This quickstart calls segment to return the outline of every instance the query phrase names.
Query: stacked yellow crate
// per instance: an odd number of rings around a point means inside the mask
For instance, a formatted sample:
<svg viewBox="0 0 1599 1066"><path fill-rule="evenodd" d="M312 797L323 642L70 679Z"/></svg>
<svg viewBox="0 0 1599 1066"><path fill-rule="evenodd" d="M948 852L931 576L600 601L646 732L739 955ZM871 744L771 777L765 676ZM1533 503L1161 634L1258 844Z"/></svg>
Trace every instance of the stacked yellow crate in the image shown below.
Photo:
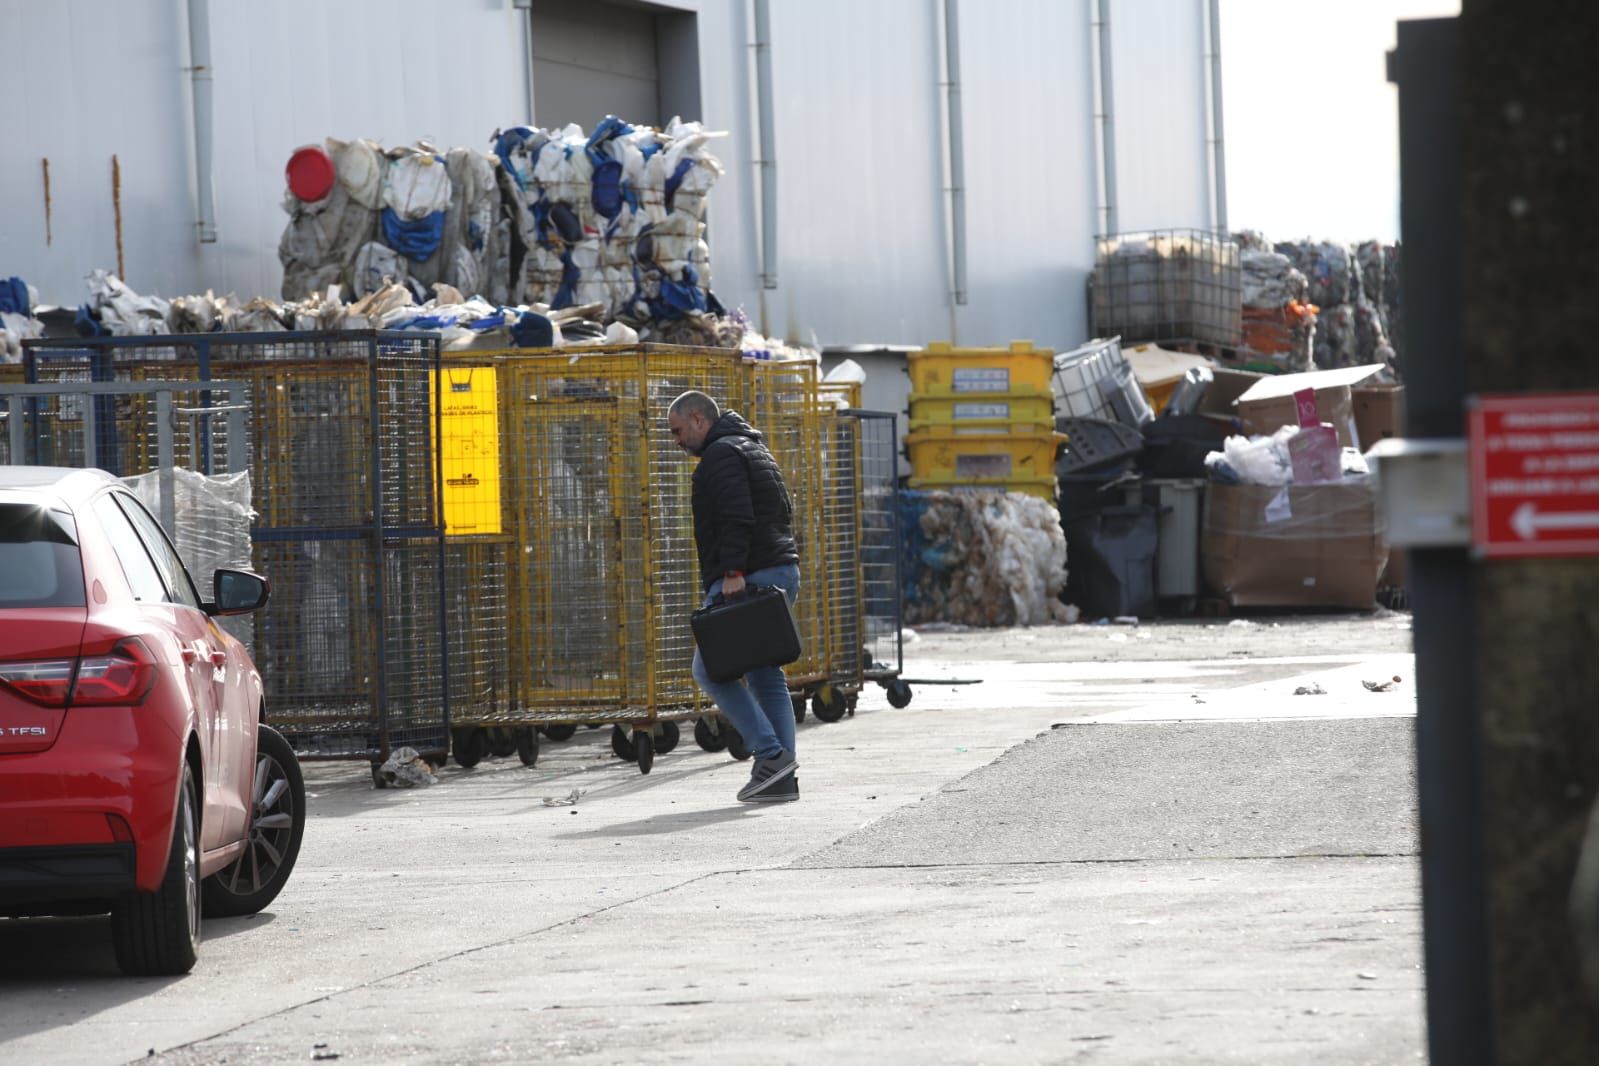
<svg viewBox="0 0 1599 1066"><path fill-rule="evenodd" d="M1020 492L1054 501L1056 494L1054 460L1065 435L1055 432L1050 377L1053 367L1053 351L1035 348L1028 342L1014 342L1007 348L956 348L938 342L910 355L908 368L912 383L909 427L905 443L911 465L910 487L923 490L990 489Z"/></svg>

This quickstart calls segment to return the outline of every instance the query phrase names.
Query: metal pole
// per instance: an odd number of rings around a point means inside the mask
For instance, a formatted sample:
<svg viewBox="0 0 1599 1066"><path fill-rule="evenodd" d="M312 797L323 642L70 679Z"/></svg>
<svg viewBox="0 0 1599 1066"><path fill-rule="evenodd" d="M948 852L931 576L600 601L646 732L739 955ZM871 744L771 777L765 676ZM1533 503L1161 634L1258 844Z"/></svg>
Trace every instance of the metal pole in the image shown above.
<svg viewBox="0 0 1599 1066"><path fill-rule="evenodd" d="M368 387L370 447L369 484L372 520L371 533L374 554L372 564L377 669L373 678L376 722L381 758L385 760L390 753L390 739L387 697L387 645L385 530L383 509L381 428L378 350L375 336L368 339Z"/></svg>
<svg viewBox="0 0 1599 1066"><path fill-rule="evenodd" d="M966 305L967 299L966 216L964 194L964 145L960 85L960 45L958 16L959 0L944 0L946 89L949 160L953 290L953 300L956 305Z"/></svg>
<svg viewBox="0 0 1599 1066"><path fill-rule="evenodd" d="M211 57L208 0L189 0L188 11L196 169L198 204L198 236L200 243L216 243L217 237L213 197L212 166L213 140L213 71Z"/></svg>
<svg viewBox="0 0 1599 1066"><path fill-rule="evenodd" d="M1495 1062L1493 998L1490 988L1478 694L1473 670L1459 665L1476 661L1475 607L1469 557L1464 549L1412 549L1408 590L1413 601L1417 696L1416 744L1422 853L1423 924L1429 1052L1432 1062L1470 1064ZM1400 22L1389 78L1398 85L1402 226L1406 246L1401 262L1407 368L1407 437L1462 437L1465 382L1462 349L1461 205L1455 21Z"/></svg>
<svg viewBox="0 0 1599 1066"><path fill-rule="evenodd" d="M754 10L759 138L760 168L762 255L762 288L772 290L777 289L777 172L775 156L775 128L774 123L769 0L754 0ZM767 327L763 321L763 333Z"/></svg>
<svg viewBox="0 0 1599 1066"><path fill-rule="evenodd" d="M1098 0L1098 43L1100 82L1100 116L1102 147L1102 177L1104 192L1105 235L1113 235L1119 231L1118 227L1116 151L1114 125L1112 43L1109 16L1109 0Z"/></svg>
<svg viewBox="0 0 1599 1066"><path fill-rule="evenodd" d="M1227 189L1224 141L1221 44L1219 9L1219 0L1209 0L1209 28L1211 48L1210 67L1213 139L1211 144L1215 178L1215 215L1217 232L1226 235L1229 231L1227 209Z"/></svg>
<svg viewBox="0 0 1599 1066"><path fill-rule="evenodd" d="M157 464L160 499L160 516L164 526L169 535L176 538L175 511L175 467L172 396L170 388L156 392L157 448Z"/></svg>

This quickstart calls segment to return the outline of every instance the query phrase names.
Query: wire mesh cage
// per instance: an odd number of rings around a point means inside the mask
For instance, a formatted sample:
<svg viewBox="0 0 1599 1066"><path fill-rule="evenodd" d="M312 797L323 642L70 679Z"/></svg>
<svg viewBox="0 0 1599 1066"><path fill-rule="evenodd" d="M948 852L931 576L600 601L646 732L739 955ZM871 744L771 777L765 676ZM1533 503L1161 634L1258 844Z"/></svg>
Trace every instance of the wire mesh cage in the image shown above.
<svg viewBox="0 0 1599 1066"><path fill-rule="evenodd" d="M826 574L826 610L828 669L832 690L850 695L859 692L865 675L862 651L864 645L862 572L861 565L861 421L843 412L837 404L824 403L819 413L822 449L818 459L823 483L822 507L825 532L820 553Z"/></svg>
<svg viewBox="0 0 1599 1066"><path fill-rule="evenodd" d="M803 647L802 658L784 669L791 690L804 691L829 680L831 657L827 641L828 572L825 563L825 528L817 367L813 362L745 361L745 413L753 425L764 434L767 445L783 474L793 507L793 532L798 550L801 582L793 613Z"/></svg>
<svg viewBox="0 0 1599 1066"><path fill-rule="evenodd" d="M1091 279L1091 316L1095 337L1121 336L1124 342L1190 340L1231 347L1239 343L1242 336L1241 260L1238 246L1225 235L1196 230L1164 230L1099 237L1097 243L1096 266Z"/></svg>
<svg viewBox="0 0 1599 1066"><path fill-rule="evenodd" d="M674 446L666 429L667 409L680 393L698 389L724 402L741 390L736 352L646 345L630 350L588 349L582 354L502 354L498 366L505 438L500 483L513 543L511 616L517 668L512 703L498 721L648 723L689 717L705 710L690 670L695 645L688 620L703 596L694 541L691 496L692 462Z"/></svg>
<svg viewBox="0 0 1599 1066"><path fill-rule="evenodd" d="M304 758L384 758L399 745L436 755L446 750L449 693L444 624L445 578L435 442L438 339L433 334L374 331L336 331L100 338L25 343L24 367L30 382L240 381L246 384L247 418L208 418L216 390L199 389L189 430L178 429L187 464L204 471L240 449L247 453L256 517L252 533L254 567L274 581L274 598L254 617L254 654L267 690L267 716ZM85 449L82 434L39 439L53 464L80 465L89 460L121 476L144 460L147 413L137 402L94 396L77 401L96 405L94 448Z"/></svg>
<svg viewBox="0 0 1599 1066"><path fill-rule="evenodd" d="M892 413L855 410L848 413L859 422L859 460L860 568L863 614L861 658L867 680L886 683L898 678L903 668L901 549L898 497L898 418Z"/></svg>

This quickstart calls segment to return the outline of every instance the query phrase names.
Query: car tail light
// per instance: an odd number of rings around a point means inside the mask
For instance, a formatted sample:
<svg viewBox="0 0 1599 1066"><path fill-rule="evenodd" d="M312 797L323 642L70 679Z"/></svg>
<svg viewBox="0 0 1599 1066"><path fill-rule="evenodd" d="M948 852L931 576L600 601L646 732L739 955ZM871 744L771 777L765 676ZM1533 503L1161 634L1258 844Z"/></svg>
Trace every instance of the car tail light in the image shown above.
<svg viewBox="0 0 1599 1066"><path fill-rule="evenodd" d="M77 675L70 697L70 705L76 706L141 704L153 688L156 674L154 658L141 640L129 638L119 643L109 655L86 657L79 660Z"/></svg>
<svg viewBox="0 0 1599 1066"><path fill-rule="evenodd" d="M66 707L78 660L64 659L43 661L0 663L0 682L30 701L48 707Z"/></svg>
<svg viewBox="0 0 1599 1066"><path fill-rule="evenodd" d="M145 644L136 638L126 638L108 654L72 659L0 663L0 682L30 701L49 707L141 704L154 687L156 663Z"/></svg>

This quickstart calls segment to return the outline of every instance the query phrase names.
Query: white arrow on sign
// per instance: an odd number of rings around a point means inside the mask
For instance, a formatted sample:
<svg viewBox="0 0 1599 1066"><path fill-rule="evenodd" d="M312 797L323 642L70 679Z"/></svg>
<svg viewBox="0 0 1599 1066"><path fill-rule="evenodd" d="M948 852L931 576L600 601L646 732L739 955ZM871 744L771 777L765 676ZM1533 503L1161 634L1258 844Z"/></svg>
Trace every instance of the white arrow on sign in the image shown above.
<svg viewBox="0 0 1599 1066"><path fill-rule="evenodd" d="M1534 503L1529 501L1522 504L1512 515L1511 526L1515 533L1524 540L1536 539L1540 531L1599 529L1599 512L1577 512L1539 513Z"/></svg>

